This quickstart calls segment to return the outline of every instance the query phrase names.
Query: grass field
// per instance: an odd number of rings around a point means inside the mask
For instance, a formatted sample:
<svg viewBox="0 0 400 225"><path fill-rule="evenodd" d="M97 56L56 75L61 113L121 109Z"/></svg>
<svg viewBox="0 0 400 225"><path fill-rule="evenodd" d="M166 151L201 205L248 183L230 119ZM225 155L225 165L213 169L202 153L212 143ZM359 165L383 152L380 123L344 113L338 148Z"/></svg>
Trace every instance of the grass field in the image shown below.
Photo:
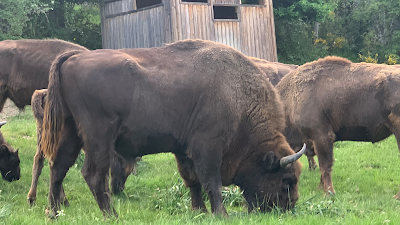
<svg viewBox="0 0 400 225"><path fill-rule="evenodd" d="M20 149L21 167L21 180L10 183L0 179L0 224L116 224L277 224L400 224L400 202L391 198L399 191L400 183L400 177L399 154L394 136L376 144L356 142L339 142L334 145L335 161L333 179L337 195L329 199L324 198L321 190L317 189L319 181L319 170L308 172L306 156L300 159L304 164L299 186L301 197L294 209L286 213L276 212L264 214L256 213L248 214L239 191L234 186L224 190L225 204L230 216L226 218L191 211L188 190L184 187L177 171L176 165L172 154L161 154L145 156L139 164L137 176L129 176L124 194L113 196L113 203L119 214L119 220L104 220L102 215L80 172L83 162L83 154L79 157L74 167L70 169L64 181L65 190L71 207L62 208L61 214L57 220L53 221L47 219L44 214L47 204L49 173L49 167L45 166L39 182L36 207L29 207L26 198L31 183L31 169L36 148L36 125L29 107L24 113L8 119L8 123L2 129L4 136L12 146Z"/></svg>

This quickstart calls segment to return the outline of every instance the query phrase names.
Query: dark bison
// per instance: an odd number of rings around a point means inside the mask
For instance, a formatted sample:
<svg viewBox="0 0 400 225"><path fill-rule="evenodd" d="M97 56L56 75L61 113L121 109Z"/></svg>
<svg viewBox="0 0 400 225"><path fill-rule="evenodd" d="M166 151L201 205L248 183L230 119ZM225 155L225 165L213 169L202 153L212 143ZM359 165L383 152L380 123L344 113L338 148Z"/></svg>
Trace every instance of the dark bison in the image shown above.
<svg viewBox="0 0 400 225"><path fill-rule="evenodd" d="M303 140L311 140L318 156L321 175L321 185L325 192L335 193L331 178L331 174L333 163L333 142L346 140L355 141L377 142L386 138L394 133L399 147L400 135L400 70L392 66L361 63L352 63L346 59L338 57L328 57L309 63L305 64L285 76L276 86L279 92L285 108L287 126L285 135L291 146L300 145ZM399 192L395 197L400 199Z"/></svg>
<svg viewBox="0 0 400 225"><path fill-rule="evenodd" d="M41 173L44 163L45 156L41 150L40 142L42 134L43 115L44 107L46 101L47 95L47 89L43 89L41 90L36 90L33 94L31 103L33 114L36 120L37 124L37 151L34 158L34 162L32 170L32 178L31 187L28 194L28 202L30 205L34 205L36 198L38 179ZM128 162L116 154L111 154L110 160L111 160L110 166L112 192L115 194L119 193L124 190L126 180L131 173L136 174L136 160ZM65 196L64 190L62 188L61 193L61 201L64 205L68 206L69 204Z"/></svg>
<svg viewBox="0 0 400 225"><path fill-rule="evenodd" d="M14 150L5 140L1 132L0 133L0 171L3 179L6 180L10 182L15 180L19 180L20 176L20 160L18 154L18 149ZM6 122L4 122L6 121L0 122L0 127L2 127Z"/></svg>
<svg viewBox="0 0 400 225"><path fill-rule="evenodd" d="M74 162L83 143L86 153L82 173L100 208L105 215L117 214L111 206L107 178L110 163L109 156L113 149L129 160L142 155L165 152L175 153L179 171L186 185L190 189L193 209L207 210L201 194L202 187L209 196L213 213L227 214L222 202L221 190L223 185L237 184L242 190L250 211L257 206L263 212L275 207L287 209L293 206L299 198L297 185L302 166L297 160L304 151L295 154L281 133L285 125L283 108L276 91L260 70L243 54L222 44L198 40L185 40L159 48L112 50L99 50L88 52L69 52L58 57L51 66L48 99L45 106L43 132L41 143L44 153L52 160L49 199L51 209L50 216L55 216L60 204L61 184L69 168Z"/></svg>
<svg viewBox="0 0 400 225"><path fill-rule="evenodd" d="M273 86L276 86L281 79L287 74L298 67L297 65L289 64L285 64L277 62L271 62L266 60L253 57L249 57L249 59L263 71Z"/></svg>

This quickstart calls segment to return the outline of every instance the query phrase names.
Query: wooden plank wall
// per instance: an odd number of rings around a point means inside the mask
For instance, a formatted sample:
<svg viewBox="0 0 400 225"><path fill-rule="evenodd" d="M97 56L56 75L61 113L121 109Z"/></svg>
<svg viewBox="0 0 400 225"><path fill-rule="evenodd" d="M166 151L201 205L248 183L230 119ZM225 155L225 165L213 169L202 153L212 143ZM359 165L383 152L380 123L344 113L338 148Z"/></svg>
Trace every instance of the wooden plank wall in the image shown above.
<svg viewBox="0 0 400 225"><path fill-rule="evenodd" d="M214 40L214 31L212 17L211 4L197 4L183 3L179 0L171 0L171 20L172 42L191 38L192 39Z"/></svg>
<svg viewBox="0 0 400 225"><path fill-rule="evenodd" d="M240 51L242 51L241 35L240 28L240 23L235 21L230 22L224 21L214 21L215 37L214 41L219 42L232 47Z"/></svg>
<svg viewBox="0 0 400 225"><path fill-rule="evenodd" d="M259 58L265 59L269 61L277 61L276 43L273 17L272 4L270 5L268 4L262 7L258 6L250 6L248 7L244 5L240 6L241 16L241 43L242 47L241 50L245 55L253 56Z"/></svg>
<svg viewBox="0 0 400 225"><path fill-rule="evenodd" d="M134 10L134 0L125 0L121 1L118 1L106 4L103 8L104 26L102 26L103 48L117 49L124 48L145 48L162 46L163 42L164 22L164 6L160 5L142 10Z"/></svg>
<svg viewBox="0 0 400 225"><path fill-rule="evenodd" d="M161 46L165 43L169 43L187 39L197 39L210 40L223 43L233 47L247 55L256 57L272 61L277 61L276 44L272 5L272 0L266 0L266 5L240 5L238 0L213 0L213 3L204 4L196 3L181 3L181 0L171 0L165 3L168 8L163 5L142 10L134 10L134 0L123 0L109 3L102 7L102 26L103 48L144 48ZM238 8L239 21L214 21L212 17L212 4L229 4L235 3Z"/></svg>

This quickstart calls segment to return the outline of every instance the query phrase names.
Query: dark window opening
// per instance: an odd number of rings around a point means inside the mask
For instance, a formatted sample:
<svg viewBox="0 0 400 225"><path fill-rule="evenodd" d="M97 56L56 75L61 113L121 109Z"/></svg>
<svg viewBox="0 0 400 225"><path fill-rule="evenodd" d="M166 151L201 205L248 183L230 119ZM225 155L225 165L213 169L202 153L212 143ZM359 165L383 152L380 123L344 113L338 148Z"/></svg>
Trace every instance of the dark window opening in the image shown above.
<svg viewBox="0 0 400 225"><path fill-rule="evenodd" d="M237 11L237 7L235 6L213 6L214 14L214 19L232 19L237 20L238 18Z"/></svg>
<svg viewBox="0 0 400 225"><path fill-rule="evenodd" d="M208 0L182 0L182 2L195 2L204 3L208 3Z"/></svg>
<svg viewBox="0 0 400 225"><path fill-rule="evenodd" d="M264 0L241 0L241 4L245 4L260 5L264 5Z"/></svg>
<svg viewBox="0 0 400 225"><path fill-rule="evenodd" d="M139 9L155 5L163 3L162 2L162 0L136 0L136 9Z"/></svg>

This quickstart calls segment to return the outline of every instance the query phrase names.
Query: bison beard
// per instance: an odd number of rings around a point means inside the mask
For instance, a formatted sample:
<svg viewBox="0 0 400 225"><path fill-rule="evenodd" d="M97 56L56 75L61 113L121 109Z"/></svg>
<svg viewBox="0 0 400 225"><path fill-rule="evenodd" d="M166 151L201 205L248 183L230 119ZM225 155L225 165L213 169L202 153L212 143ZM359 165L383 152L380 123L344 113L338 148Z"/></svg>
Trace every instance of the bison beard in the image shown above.
<svg viewBox="0 0 400 225"><path fill-rule="evenodd" d="M400 151L400 67L362 63L352 63L346 59L338 57L327 57L310 63L305 64L285 76L276 86L280 94L285 107L286 120L287 126L284 133L288 141L293 148L302 144L304 140L312 142L319 160L319 165L321 173L321 182L319 186L323 187L325 193L335 193L332 181L331 174L333 163L333 142L342 140L374 142L382 140L394 133ZM400 191L394 198L400 199Z"/></svg>
<svg viewBox="0 0 400 225"><path fill-rule="evenodd" d="M37 151L34 158L34 163L32 167L32 178L31 187L27 197L29 205L33 206L36 201L36 197L38 180L44 165L44 161L45 157L41 149L40 141L42 136L42 130L44 107L46 101L47 95L47 89L43 89L41 90L36 90L33 94L31 103L33 114L36 120L37 126ZM128 162L116 153L112 152L110 159L110 163L111 185L113 194L118 194L124 190L126 180L131 173L136 174L136 159L132 160ZM61 189L61 201L64 205L69 206L69 203L66 197L63 189Z"/></svg>
<svg viewBox="0 0 400 225"><path fill-rule="evenodd" d="M188 40L158 48L143 49L99 50L88 52L71 52L61 55L54 61L50 71L48 100L45 105L42 142L43 151L51 160L51 176L49 198L51 218L55 216L60 204L61 184L69 167L73 165L83 142L86 154L82 173L100 208L105 215L116 214L111 205L108 185L109 155L114 149L126 159L133 159L138 156L163 152L171 152L175 154L180 174L191 193L193 209L207 210L200 192L202 187L209 196L213 213L227 214L222 202L221 190L223 185L237 184L243 191L250 211L258 205L263 212L275 207L286 209L293 207L299 196L297 184L301 165L297 160L303 153L295 154L281 133L285 125L283 110L276 91L263 74L248 58L232 48L214 42L195 40Z"/></svg>

